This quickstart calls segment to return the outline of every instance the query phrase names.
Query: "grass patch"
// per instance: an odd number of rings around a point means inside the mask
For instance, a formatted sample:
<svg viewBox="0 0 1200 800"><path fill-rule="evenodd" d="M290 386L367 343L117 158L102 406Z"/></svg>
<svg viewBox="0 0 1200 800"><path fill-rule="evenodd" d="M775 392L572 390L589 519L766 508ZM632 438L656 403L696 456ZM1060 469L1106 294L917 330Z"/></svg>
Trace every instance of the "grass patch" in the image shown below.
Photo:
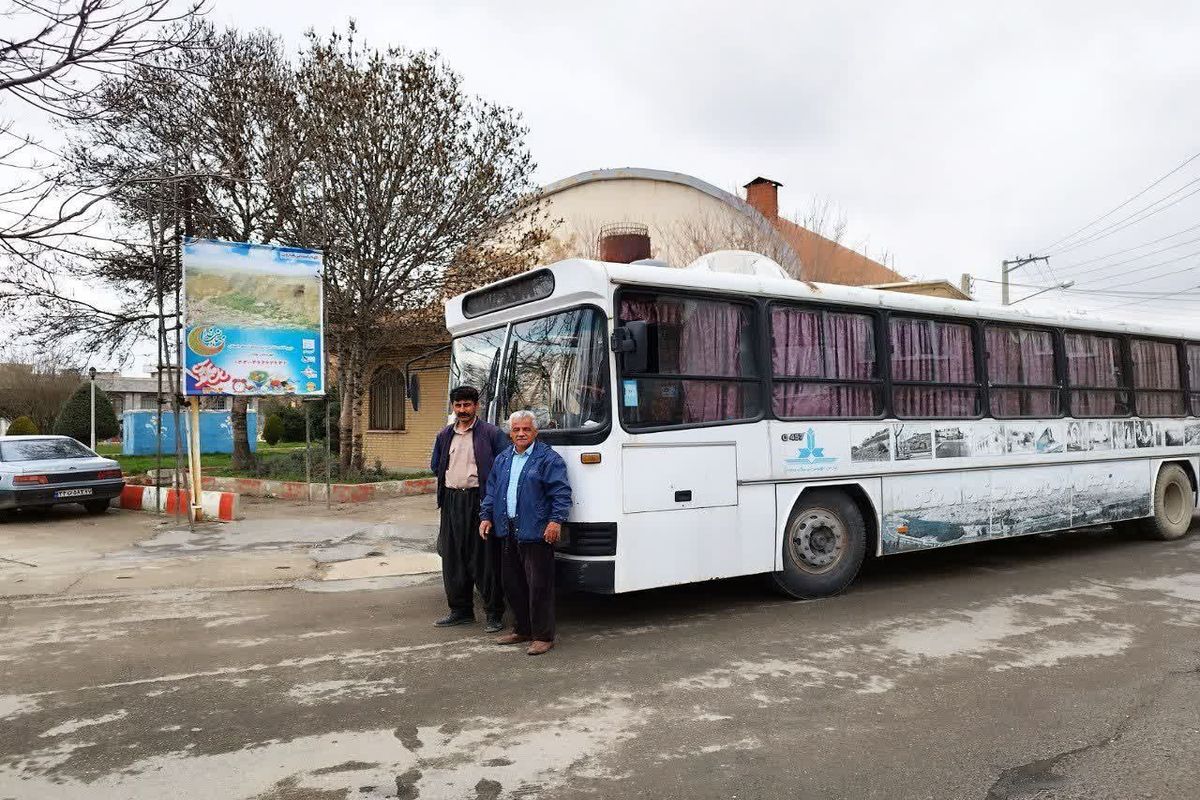
<svg viewBox="0 0 1200 800"><path fill-rule="evenodd" d="M273 446L260 443L256 452L257 467L252 470L233 470L231 454L202 454L202 472L206 475L226 477L242 477L289 481L305 481L305 449L303 443L281 443ZM379 468L369 468L363 471L341 471L335 453L331 465L331 480L335 483L367 483L431 476L429 470L390 470ZM130 456L122 455L118 444L99 444L97 450L98 454L117 460L126 475L141 475L155 468L159 462L154 454ZM312 478L314 483L323 483L325 478L324 449L314 444L312 451ZM162 459L163 469L173 469L176 463L174 455L164 453ZM186 455L182 460L182 465L186 470L187 462Z"/></svg>

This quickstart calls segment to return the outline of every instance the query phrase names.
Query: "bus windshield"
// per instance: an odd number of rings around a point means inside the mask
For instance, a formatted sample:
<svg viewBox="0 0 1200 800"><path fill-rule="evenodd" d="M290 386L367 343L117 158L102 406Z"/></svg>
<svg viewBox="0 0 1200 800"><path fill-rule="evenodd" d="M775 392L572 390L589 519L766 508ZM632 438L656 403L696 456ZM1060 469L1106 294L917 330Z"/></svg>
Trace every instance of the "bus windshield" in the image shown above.
<svg viewBox="0 0 1200 800"><path fill-rule="evenodd" d="M512 411L526 409L534 412L540 431L584 431L606 426L609 421L609 411L606 328L604 315L594 308L579 308L513 324L505 342L505 329L501 328L456 338L453 345L451 376L453 385L473 385L480 389L485 414L490 414L494 398L497 419L503 423ZM498 396L493 397L493 386L499 386ZM504 364L499 366L502 352Z"/></svg>

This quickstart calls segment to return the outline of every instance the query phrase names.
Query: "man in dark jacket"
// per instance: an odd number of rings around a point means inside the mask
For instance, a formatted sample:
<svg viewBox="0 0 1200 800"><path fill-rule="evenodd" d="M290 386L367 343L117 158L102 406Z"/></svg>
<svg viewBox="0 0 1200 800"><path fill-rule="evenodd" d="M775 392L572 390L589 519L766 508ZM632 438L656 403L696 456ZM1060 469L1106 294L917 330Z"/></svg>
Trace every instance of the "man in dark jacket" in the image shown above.
<svg viewBox="0 0 1200 800"><path fill-rule="evenodd" d="M479 393L475 387L461 386L451 392L450 398L456 420L435 437L430 467L437 478L437 500L441 512L437 551L441 557L443 578L450 614L434 623L439 628L474 622L474 587L478 588L483 600L486 616L485 632L492 633L503 629L504 602L500 572L500 547L498 542L481 541L477 534L481 488L486 486L495 456L507 447L506 437L500 429L477 418Z"/></svg>
<svg viewBox="0 0 1200 800"><path fill-rule="evenodd" d="M572 497L564 460L548 445L536 442L537 431L534 415L528 411L517 411L509 419L510 436L514 444L495 460L481 504L479 534L484 540L502 540L502 569L504 592L516 618L513 632L497 639L500 644L531 643L526 653L539 656L551 649L555 639L555 567L554 546L561 534L561 527L568 519L572 505Z"/></svg>

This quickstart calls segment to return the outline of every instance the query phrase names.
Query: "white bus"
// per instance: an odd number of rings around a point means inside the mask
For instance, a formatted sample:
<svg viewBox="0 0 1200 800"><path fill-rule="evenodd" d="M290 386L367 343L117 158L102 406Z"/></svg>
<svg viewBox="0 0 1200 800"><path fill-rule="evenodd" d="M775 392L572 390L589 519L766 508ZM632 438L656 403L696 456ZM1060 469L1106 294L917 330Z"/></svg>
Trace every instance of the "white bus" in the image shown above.
<svg viewBox="0 0 1200 800"><path fill-rule="evenodd" d="M502 422L517 408L535 412L541 434L567 461L575 505L556 559L561 585L586 591L619 592L741 575L766 574L782 592L803 598L836 594L853 581L866 554L880 555L1115 522L1166 540L1185 535L1195 510L1200 438L1200 331L1066 316L1036 316L1011 308L787 279L773 261L751 254L724 253L703 258L687 269L568 260L487 286L449 301L446 312L452 345L451 384L479 387L488 420Z"/></svg>

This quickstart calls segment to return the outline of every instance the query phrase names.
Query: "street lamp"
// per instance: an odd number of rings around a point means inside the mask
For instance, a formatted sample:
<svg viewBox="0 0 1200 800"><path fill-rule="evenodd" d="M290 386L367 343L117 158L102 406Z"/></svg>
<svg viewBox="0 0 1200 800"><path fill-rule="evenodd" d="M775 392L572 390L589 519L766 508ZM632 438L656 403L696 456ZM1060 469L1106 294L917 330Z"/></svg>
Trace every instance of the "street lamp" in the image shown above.
<svg viewBox="0 0 1200 800"><path fill-rule="evenodd" d="M90 445L93 452L96 447L96 406L95 379L97 372L95 367L89 367L90 391Z"/></svg>
<svg viewBox="0 0 1200 800"><path fill-rule="evenodd" d="M1026 296L1012 302L1011 305L1021 302L1050 291L1068 289L1076 284L1074 280L1070 280L1050 287L1046 287L1038 291Z"/></svg>

